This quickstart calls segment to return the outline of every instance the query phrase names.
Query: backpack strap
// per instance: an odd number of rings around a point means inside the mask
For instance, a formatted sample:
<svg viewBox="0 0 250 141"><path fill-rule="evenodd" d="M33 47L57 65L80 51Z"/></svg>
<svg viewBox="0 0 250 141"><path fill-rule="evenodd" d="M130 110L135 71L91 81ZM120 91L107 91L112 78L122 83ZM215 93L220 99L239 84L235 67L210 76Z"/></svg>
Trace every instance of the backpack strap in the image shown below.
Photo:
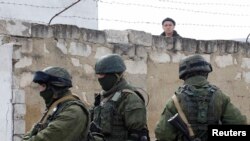
<svg viewBox="0 0 250 141"><path fill-rule="evenodd" d="M172 99L173 99L174 104L181 118L187 126L188 128L189 133L190 137L194 137L195 135L192 128L187 119L180 105L176 96L177 95L173 95Z"/></svg>
<svg viewBox="0 0 250 141"><path fill-rule="evenodd" d="M142 99L145 104L145 100L143 96L140 92L135 90L136 91L129 89L123 89L122 92L127 93L131 93L135 94L141 98L139 99Z"/></svg>

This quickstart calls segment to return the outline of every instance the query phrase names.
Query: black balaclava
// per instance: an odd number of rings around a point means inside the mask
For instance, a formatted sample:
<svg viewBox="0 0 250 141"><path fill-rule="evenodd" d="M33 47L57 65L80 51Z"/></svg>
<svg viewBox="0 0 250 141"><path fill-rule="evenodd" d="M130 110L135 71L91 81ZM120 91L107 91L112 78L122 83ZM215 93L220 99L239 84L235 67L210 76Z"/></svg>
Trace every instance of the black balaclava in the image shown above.
<svg viewBox="0 0 250 141"><path fill-rule="evenodd" d="M51 105L54 100L53 97L54 93L52 87L50 85L46 85L46 89L45 90L40 92L40 95L44 100L47 108Z"/></svg>
<svg viewBox="0 0 250 141"><path fill-rule="evenodd" d="M98 78L98 80L103 90L106 91L110 90L119 80L119 76L116 74L104 74L106 75L102 78Z"/></svg>
<svg viewBox="0 0 250 141"><path fill-rule="evenodd" d="M40 95L44 100L47 108L49 108L53 102L57 100L66 95L69 90L69 88L67 87L59 87L48 84L47 86L46 84L46 89L44 91L40 92Z"/></svg>

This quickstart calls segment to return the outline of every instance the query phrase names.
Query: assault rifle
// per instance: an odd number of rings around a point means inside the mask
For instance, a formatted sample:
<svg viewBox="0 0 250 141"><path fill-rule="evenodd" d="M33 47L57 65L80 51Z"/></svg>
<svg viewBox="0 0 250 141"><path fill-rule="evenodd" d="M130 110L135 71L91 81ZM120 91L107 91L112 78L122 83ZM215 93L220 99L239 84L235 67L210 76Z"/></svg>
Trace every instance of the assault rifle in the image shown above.
<svg viewBox="0 0 250 141"><path fill-rule="evenodd" d="M180 131L181 131L182 134L183 132L184 137L184 141L195 141L189 136L189 132L187 126L183 121L177 112L175 115L168 120L168 122Z"/></svg>

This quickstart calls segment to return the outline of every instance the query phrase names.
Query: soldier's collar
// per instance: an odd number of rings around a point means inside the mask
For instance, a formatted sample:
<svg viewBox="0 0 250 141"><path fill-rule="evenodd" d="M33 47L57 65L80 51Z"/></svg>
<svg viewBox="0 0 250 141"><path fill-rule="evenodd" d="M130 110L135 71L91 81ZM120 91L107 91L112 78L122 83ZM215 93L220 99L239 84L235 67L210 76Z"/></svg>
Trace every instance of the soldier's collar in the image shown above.
<svg viewBox="0 0 250 141"><path fill-rule="evenodd" d="M192 77L191 77L185 80L184 85L188 85L201 86L205 85L209 83L206 78L207 77L201 76L194 76Z"/></svg>

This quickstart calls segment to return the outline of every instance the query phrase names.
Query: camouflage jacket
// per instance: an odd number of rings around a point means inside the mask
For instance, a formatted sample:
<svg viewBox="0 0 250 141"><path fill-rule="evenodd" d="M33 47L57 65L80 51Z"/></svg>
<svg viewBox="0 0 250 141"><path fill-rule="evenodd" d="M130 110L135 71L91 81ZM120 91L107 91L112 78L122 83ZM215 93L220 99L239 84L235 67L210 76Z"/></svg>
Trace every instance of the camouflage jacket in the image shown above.
<svg viewBox="0 0 250 141"><path fill-rule="evenodd" d="M232 124L245 124L247 123L246 118L246 116L242 115L240 111L230 102L230 98L226 95L222 93L222 91L218 89L217 88L215 92L213 92L213 100L208 104L213 104L208 107L208 111L206 115L212 115L212 117L206 117L207 121L203 123L202 123L205 127L204 129L206 130L208 124L211 123ZM167 103L163 112L161 115L160 119L157 124L155 129L155 133L157 140L162 141L172 141L176 140L181 141L183 140L183 134L174 127L168 122L168 119L177 113L174 103L172 99L170 99ZM201 76L195 76L188 79L184 82L184 86L185 85L193 86L191 87L195 90L193 91L201 92L210 85L206 78ZM198 118L192 118L193 115L188 115L188 113L193 113L191 112L193 111L189 112L188 108L192 109L191 108L184 104L182 102L179 98L181 97L177 91L176 95L178 99L182 109L193 129L195 124L198 123ZM194 130L195 134L199 132L199 129L195 130ZM211 119L210 122L209 121L208 123L209 119ZM199 115L196 112L197 116ZM195 108L198 109L198 107ZM213 107L212 109L210 108Z"/></svg>
<svg viewBox="0 0 250 141"><path fill-rule="evenodd" d="M87 109L84 106L80 100L69 100L59 103L57 106L57 110L50 116L46 122L46 126L41 130L36 131L38 130L36 128L37 124L23 137L23 141L81 141L85 139L87 134L89 121L89 117Z"/></svg>
<svg viewBox="0 0 250 141"><path fill-rule="evenodd" d="M97 106L94 109L94 115L93 120L97 126L99 126L103 133L106 141L123 141L128 140L128 134L131 132L136 131L140 131L146 128L147 128L146 106L145 105L144 101L136 94L129 91L125 91L124 89L131 89L129 88L127 83L124 79L116 86L115 91L113 91L109 92L108 96L104 98L102 97L101 103Z"/></svg>

